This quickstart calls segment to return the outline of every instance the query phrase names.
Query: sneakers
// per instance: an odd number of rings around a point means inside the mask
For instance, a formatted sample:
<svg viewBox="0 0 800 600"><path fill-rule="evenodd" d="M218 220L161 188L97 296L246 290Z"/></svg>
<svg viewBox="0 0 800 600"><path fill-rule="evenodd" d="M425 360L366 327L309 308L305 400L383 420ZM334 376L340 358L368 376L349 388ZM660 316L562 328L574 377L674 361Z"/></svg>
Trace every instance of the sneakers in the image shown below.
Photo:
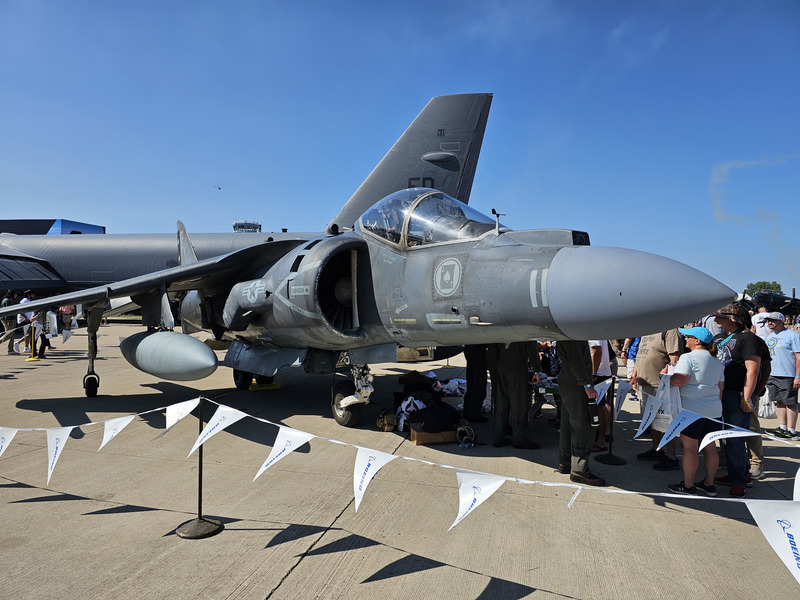
<svg viewBox="0 0 800 600"><path fill-rule="evenodd" d="M21 352L24 354L31 354L31 349L27 347Z"/></svg>
<svg viewBox="0 0 800 600"><path fill-rule="evenodd" d="M19 343L17 342L16 341L13 345L14 351L15 353L19 353L20 352Z"/></svg>
<svg viewBox="0 0 800 600"><path fill-rule="evenodd" d="M736 485L732 485L730 491L730 497L735 498L745 498L746 489L742 486Z"/></svg>
<svg viewBox="0 0 800 600"><path fill-rule="evenodd" d="M707 496L712 497L716 497L717 495L716 487L713 485L706 485L702 480L695 483L695 488L701 493Z"/></svg>
<svg viewBox="0 0 800 600"><path fill-rule="evenodd" d="M639 460L650 461L660 461L667 457L666 456L665 452L661 450L656 450L651 448L645 452L637 454L636 456Z"/></svg>
<svg viewBox="0 0 800 600"><path fill-rule="evenodd" d="M698 495L698 490L696 486L686 487L683 481L675 484L670 484L666 487L673 493L689 495L696 496Z"/></svg>
<svg viewBox="0 0 800 600"><path fill-rule="evenodd" d="M764 433L771 435L778 439L789 440L800 440L800 433L797 432L793 433L787 429L784 429L779 427L774 429L763 429Z"/></svg>
<svg viewBox="0 0 800 600"><path fill-rule="evenodd" d="M653 469L660 471L680 470L680 464L678 460L672 458L666 457L653 465Z"/></svg>
<svg viewBox="0 0 800 600"><path fill-rule="evenodd" d="M725 486L730 486L731 484L730 476L728 475L721 476L715 477L714 482L717 484ZM752 487L752 476L748 472L745 487ZM742 487L741 485L737 487Z"/></svg>
<svg viewBox="0 0 800 600"><path fill-rule="evenodd" d="M755 466L751 468L750 473L751 480L759 480L765 477L765 473L761 466Z"/></svg>

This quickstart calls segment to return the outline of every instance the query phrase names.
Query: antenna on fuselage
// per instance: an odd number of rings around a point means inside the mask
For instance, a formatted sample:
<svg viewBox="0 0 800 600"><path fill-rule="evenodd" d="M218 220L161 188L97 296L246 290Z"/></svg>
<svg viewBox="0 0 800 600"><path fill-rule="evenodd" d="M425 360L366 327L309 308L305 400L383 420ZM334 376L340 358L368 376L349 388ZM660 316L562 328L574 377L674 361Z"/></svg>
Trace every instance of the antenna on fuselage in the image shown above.
<svg viewBox="0 0 800 600"><path fill-rule="evenodd" d="M500 217L502 216L506 216L506 214L504 213L498 213L493 207L491 210L492 215L494 215L496 220L496 235L499 236L500 232Z"/></svg>

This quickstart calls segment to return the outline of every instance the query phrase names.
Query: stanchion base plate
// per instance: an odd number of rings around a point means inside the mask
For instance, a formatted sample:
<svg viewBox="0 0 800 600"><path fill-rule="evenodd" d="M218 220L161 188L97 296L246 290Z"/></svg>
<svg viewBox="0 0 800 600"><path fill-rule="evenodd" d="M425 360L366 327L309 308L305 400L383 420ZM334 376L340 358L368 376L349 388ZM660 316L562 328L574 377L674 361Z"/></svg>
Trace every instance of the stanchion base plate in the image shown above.
<svg viewBox="0 0 800 600"><path fill-rule="evenodd" d="M177 528L176 533L179 537L187 539L200 539L209 537L218 533L224 529L224 525L220 521L204 518L197 518L188 521Z"/></svg>
<svg viewBox="0 0 800 600"><path fill-rule="evenodd" d="M612 454L602 454L595 456L595 460L603 464L615 466L620 466L626 464L626 460L622 458Z"/></svg>

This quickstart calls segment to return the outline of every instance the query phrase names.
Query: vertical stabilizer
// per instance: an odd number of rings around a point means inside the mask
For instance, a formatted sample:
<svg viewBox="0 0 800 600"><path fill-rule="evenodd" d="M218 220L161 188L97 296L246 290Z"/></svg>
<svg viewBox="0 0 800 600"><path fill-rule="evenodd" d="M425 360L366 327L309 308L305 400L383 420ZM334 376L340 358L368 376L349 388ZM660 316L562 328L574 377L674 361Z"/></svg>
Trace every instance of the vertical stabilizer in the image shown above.
<svg viewBox="0 0 800 600"><path fill-rule="evenodd" d="M182 221L178 221L177 224L178 249L180 264L183 265L188 265L198 262L198 260L193 247L189 239L185 226Z"/></svg>
<svg viewBox="0 0 800 600"><path fill-rule="evenodd" d="M492 94L460 94L434 97L421 112L327 227L328 233L337 233L351 228L364 211L382 198L398 190L414 187L427 187L439 190L464 202L468 203L492 99Z"/></svg>

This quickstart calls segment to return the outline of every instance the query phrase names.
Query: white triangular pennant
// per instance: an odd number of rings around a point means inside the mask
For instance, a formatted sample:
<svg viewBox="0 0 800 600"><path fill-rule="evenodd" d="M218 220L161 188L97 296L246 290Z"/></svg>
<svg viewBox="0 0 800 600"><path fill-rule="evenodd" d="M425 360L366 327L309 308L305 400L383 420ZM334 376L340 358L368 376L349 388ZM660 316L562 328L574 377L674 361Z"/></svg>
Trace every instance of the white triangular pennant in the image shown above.
<svg viewBox="0 0 800 600"><path fill-rule="evenodd" d="M800 584L800 502L782 501L745 500L746 505L761 531L773 549L798 582Z"/></svg>
<svg viewBox="0 0 800 600"><path fill-rule="evenodd" d="M166 429L168 430L192 411L200 403L200 398L195 399L182 402L166 407Z"/></svg>
<svg viewBox="0 0 800 600"><path fill-rule="evenodd" d="M670 422L657 449L659 450L676 436L684 429L702 417L701 415L687 410L681 410Z"/></svg>
<svg viewBox="0 0 800 600"><path fill-rule="evenodd" d="M374 450L359 447L355 461L353 485L354 485L355 509L357 511L367 487L374 476L382 467L398 456Z"/></svg>
<svg viewBox="0 0 800 600"><path fill-rule="evenodd" d="M18 430L13 428L0 427L0 457L3 454L10 444Z"/></svg>
<svg viewBox="0 0 800 600"><path fill-rule="evenodd" d="M624 400L630 390L632 386L627 382L622 380L618 380L618 386L616 391L615 406L615 410L614 421L618 420L619 413Z"/></svg>
<svg viewBox="0 0 800 600"><path fill-rule="evenodd" d="M639 437L650 425L655 418L664 401L640 390L646 400L641 422L638 430L634 437L635 438Z"/></svg>
<svg viewBox="0 0 800 600"><path fill-rule="evenodd" d="M459 509L457 517L449 529L451 529L460 522L478 506L487 499L505 482L506 478L497 475L456 469L459 489Z"/></svg>
<svg viewBox="0 0 800 600"><path fill-rule="evenodd" d="M127 426L137 415L131 415L127 416L111 419L104 422L104 436L101 444L98 450L102 449L105 445Z"/></svg>
<svg viewBox="0 0 800 600"><path fill-rule="evenodd" d="M715 442L720 439L741 437L760 436L760 433L755 432L736 427L736 428L717 431L706 434L699 447L699 450L701 450L710 443Z"/></svg>
<svg viewBox="0 0 800 600"><path fill-rule="evenodd" d="M613 377L609 377L609 378L597 384L594 388L598 395L597 396L596 403L600 403L607 392L610 386L613 381Z"/></svg>
<svg viewBox="0 0 800 600"><path fill-rule="evenodd" d="M283 426L279 426L279 430L275 442L269 455L254 478L254 481L268 468L316 436L311 434Z"/></svg>
<svg viewBox="0 0 800 600"><path fill-rule="evenodd" d="M74 335L72 331L68 329L64 329L63 331L62 329L62 343L65 343Z"/></svg>
<svg viewBox="0 0 800 600"><path fill-rule="evenodd" d="M236 409L223 405L219 405L214 415L209 421L198 437L188 456L189 456L202 444L214 435L240 420L248 415Z"/></svg>
<svg viewBox="0 0 800 600"><path fill-rule="evenodd" d="M48 452L48 473L47 482L48 484L57 461L64 447L68 437L74 427L63 427L61 428L50 428L46 429Z"/></svg>

